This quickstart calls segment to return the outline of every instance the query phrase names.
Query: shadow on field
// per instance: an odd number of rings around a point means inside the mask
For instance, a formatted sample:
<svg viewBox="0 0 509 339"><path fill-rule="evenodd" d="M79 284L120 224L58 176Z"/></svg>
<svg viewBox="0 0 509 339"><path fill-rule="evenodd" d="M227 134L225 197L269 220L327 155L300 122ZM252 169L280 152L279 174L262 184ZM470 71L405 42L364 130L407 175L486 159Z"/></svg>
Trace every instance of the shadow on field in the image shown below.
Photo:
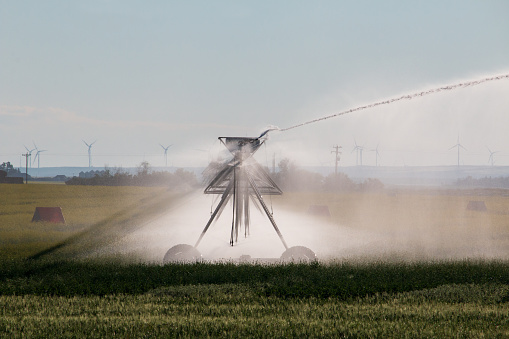
<svg viewBox="0 0 509 339"><path fill-rule="evenodd" d="M182 204L186 200L185 197L192 193L182 193L178 196L173 192L165 191L158 195L143 200L136 204L133 204L113 214L109 217L91 226L85 230L75 235L71 236L62 242L37 253L29 257L29 259L37 259L44 258L60 260L67 259L80 259L92 256L96 254L100 254L103 249L117 241L119 239L134 231L168 211Z"/></svg>

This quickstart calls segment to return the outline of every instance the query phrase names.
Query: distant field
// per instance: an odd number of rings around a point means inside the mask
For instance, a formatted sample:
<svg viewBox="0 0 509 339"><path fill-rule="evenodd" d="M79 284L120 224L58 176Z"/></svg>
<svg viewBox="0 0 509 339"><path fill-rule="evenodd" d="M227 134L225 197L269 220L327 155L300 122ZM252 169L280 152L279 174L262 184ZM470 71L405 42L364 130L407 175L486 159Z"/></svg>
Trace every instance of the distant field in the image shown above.
<svg viewBox="0 0 509 339"><path fill-rule="evenodd" d="M434 227L444 228L452 225L469 228L474 227L484 227L496 231L500 230L509 233L509 190L466 190L401 189L397 190L386 190L379 192L315 193L311 192L295 193L286 193L282 196L271 197L279 206L299 211L306 211L310 204L319 204L329 206L333 222L356 228L375 229L425 228ZM481 201L485 203L487 210L484 214L476 211L467 210L468 201Z"/></svg>
<svg viewBox="0 0 509 339"><path fill-rule="evenodd" d="M0 189L0 258L23 258L33 255L58 244L67 239L91 228L103 226L103 233L109 227L117 226L126 227L135 220L147 218L154 214L161 213L176 199L177 195L165 188L143 187L112 187L90 186L71 186L55 184L39 184L17 185L1 184ZM66 225L43 222L31 222L36 207L57 207L61 207L66 221Z"/></svg>
<svg viewBox="0 0 509 339"><path fill-rule="evenodd" d="M481 253L488 247L492 250L490 256L509 259L509 197L507 190L464 190L401 189L370 192L325 193L321 192L292 192L270 198L276 214L282 209L305 215L310 205L323 205L329 208L332 217L326 222L354 230L375 232L391 235L390 240L415 248L422 247L422 252L430 252L438 257L449 250L456 251L458 259L471 250ZM66 241L75 241L74 252L94 250L92 242L101 243L114 240L116 233L121 234L166 211L176 204L180 195L164 188L150 187L126 187L72 186L53 184L31 184L27 185L0 185L0 257L9 258L29 257ZM30 221L37 206L61 206L66 221L65 225ZM486 206L486 212L467 210L468 201L482 201ZM82 239L88 239L88 244ZM91 241L93 235L96 239Z"/></svg>
<svg viewBox="0 0 509 339"><path fill-rule="evenodd" d="M282 208L305 214L310 205L327 205L331 214L330 223L354 230L361 230L386 235L390 242L399 243L411 249L416 258L461 258L474 256L509 259L509 191L496 189L471 190L439 189L417 189L403 188L372 192L322 193L305 192L301 193L286 193L282 196L272 197L276 211ZM469 210L467 207L470 201L477 201L486 206L486 211Z"/></svg>

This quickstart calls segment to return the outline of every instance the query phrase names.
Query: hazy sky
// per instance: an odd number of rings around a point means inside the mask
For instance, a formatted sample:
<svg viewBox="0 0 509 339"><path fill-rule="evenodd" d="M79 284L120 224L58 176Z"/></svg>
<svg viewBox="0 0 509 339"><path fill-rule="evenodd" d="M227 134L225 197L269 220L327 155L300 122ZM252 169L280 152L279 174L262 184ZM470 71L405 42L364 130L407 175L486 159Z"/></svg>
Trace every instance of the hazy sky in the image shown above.
<svg viewBox="0 0 509 339"><path fill-rule="evenodd" d="M173 145L168 152L168 164L176 166L204 166L221 150L217 136L257 136L267 125L276 125L282 128L372 102L447 84L509 73L509 1L499 1L150 1L103 0L77 1L0 1L0 162L11 161L18 167L26 147L48 150L41 154L40 166L88 166L87 147L82 143L97 140L92 149L92 161L95 166L125 167L136 166L145 160L154 166L164 166L163 150L158 144ZM495 165L509 165L509 79L477 86L439 94L355 113L285 132L272 133L266 145L257 156L262 165L268 163L275 152L277 159L288 157L300 165L333 165L332 145L344 147L340 166L356 165L355 141L364 147L363 164L375 165L375 151L378 144L380 165L455 165L457 137L466 149L461 154L461 163L467 165L488 165L489 148L495 152Z"/></svg>

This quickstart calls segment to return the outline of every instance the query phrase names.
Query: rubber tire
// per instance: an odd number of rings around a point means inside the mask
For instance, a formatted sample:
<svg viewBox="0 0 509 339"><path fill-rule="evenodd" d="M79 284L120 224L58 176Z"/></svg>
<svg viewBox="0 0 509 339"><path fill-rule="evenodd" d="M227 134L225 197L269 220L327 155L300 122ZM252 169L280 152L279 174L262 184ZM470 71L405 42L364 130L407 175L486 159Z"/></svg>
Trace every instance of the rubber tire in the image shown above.
<svg viewBox="0 0 509 339"><path fill-rule="evenodd" d="M302 246L294 246L289 248L281 255L280 260L284 262L302 262L307 263L312 262L317 260L316 255L312 250L306 247Z"/></svg>
<svg viewBox="0 0 509 339"><path fill-rule="evenodd" d="M202 256L198 250L194 247L190 245L186 244L180 244L174 246L167 251L163 259L163 264L170 263L186 263L195 262L201 260Z"/></svg>

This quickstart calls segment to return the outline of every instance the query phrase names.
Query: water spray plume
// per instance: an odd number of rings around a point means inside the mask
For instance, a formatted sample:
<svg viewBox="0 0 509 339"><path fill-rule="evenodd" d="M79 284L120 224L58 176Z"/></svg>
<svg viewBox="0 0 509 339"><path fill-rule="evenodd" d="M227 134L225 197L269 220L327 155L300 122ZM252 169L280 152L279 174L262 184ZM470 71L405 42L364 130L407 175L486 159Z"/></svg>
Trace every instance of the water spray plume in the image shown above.
<svg viewBox="0 0 509 339"><path fill-rule="evenodd" d="M265 203L262 195L281 195L282 191L263 168L253 159L253 155L264 143L268 136L268 132L277 128L269 128L256 137L218 137L220 141L234 157L220 169L204 190L204 194L213 194L222 196L210 217L195 245L179 244L172 247L165 254L163 262L176 262L201 260L201 255L197 248L210 228L220 217L228 202L232 201L232 220L229 245L233 246L238 243L239 233L244 228L244 237L250 236L251 212L251 203L268 218L285 249L280 258L283 261L312 261L317 259L314 252L305 246L297 246L289 247L277 225L272 212ZM241 256L242 261L250 260L251 256ZM279 260L274 258L270 260Z"/></svg>
<svg viewBox="0 0 509 339"><path fill-rule="evenodd" d="M373 103L367 105L361 106L337 113L302 123L289 127L281 129L276 128L281 131L285 131L293 129L314 123L332 118L367 109L383 105L385 105L404 100L410 100L414 98L426 96L432 94L438 93L444 91L448 91L456 89L461 88L478 85L484 83L498 80L509 79L509 74L495 76L456 84L444 86L432 89L398 97Z"/></svg>

